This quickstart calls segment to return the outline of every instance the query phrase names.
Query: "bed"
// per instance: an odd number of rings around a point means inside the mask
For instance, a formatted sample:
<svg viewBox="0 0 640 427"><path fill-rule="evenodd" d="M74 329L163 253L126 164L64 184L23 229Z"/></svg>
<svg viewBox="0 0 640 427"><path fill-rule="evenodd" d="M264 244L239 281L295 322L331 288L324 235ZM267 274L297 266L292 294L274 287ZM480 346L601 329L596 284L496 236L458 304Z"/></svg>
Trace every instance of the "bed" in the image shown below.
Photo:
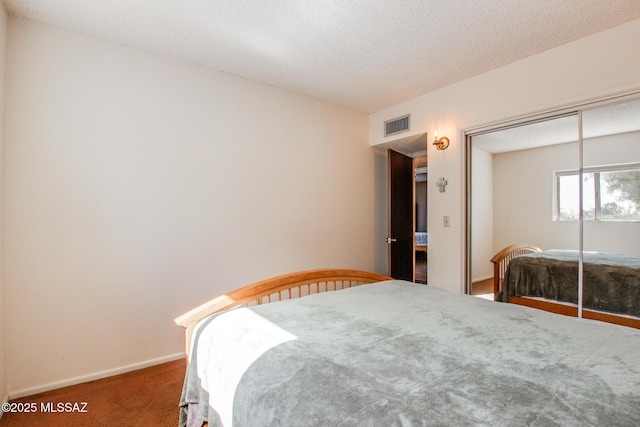
<svg viewBox="0 0 640 427"><path fill-rule="evenodd" d="M507 247L498 253L492 260L494 264L494 291L496 301L511 302L540 308L567 315L578 316L578 251L566 250L543 250L533 245L521 244ZM583 256L583 316L586 317L640 328L640 257L635 255L601 253L584 251Z"/></svg>
<svg viewBox="0 0 640 427"><path fill-rule="evenodd" d="M226 305L230 308L196 320L195 310L176 320L189 329L189 360L181 402L181 425L239 426L294 425L298 426L529 425L639 425L640 413L640 331L606 323L567 317L512 304L500 304L471 296L451 293L428 286L371 275L355 286L335 286L325 277L359 275L354 271L325 273L320 270L301 273L309 283L317 273L320 292L306 292L303 298L285 299L272 303L247 306L227 296L200 307L202 313L212 311L212 307ZM264 301L264 291L259 291L257 301ZM248 289L231 296L246 295ZM259 286L270 287L267 280Z"/></svg>
<svg viewBox="0 0 640 427"><path fill-rule="evenodd" d="M426 232L415 232L415 248L414 248L416 252L425 252L425 254L428 250L428 233Z"/></svg>

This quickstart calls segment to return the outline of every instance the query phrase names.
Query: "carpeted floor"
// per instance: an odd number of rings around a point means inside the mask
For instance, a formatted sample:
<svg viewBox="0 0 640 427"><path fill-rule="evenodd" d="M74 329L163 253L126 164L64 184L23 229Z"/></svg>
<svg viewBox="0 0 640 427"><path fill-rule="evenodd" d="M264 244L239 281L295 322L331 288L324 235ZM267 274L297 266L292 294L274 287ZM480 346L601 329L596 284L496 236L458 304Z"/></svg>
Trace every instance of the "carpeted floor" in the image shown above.
<svg viewBox="0 0 640 427"><path fill-rule="evenodd" d="M184 378L186 363L183 359L107 378L67 387L13 400L10 402L26 404L37 410L32 413L5 413L0 420L0 427L35 426L53 427L64 426L93 426L133 426L174 427L178 426L179 401ZM52 409L62 411L53 413ZM68 408L75 412L66 412ZM83 408L86 412L77 412ZM14 405L18 410L20 405Z"/></svg>

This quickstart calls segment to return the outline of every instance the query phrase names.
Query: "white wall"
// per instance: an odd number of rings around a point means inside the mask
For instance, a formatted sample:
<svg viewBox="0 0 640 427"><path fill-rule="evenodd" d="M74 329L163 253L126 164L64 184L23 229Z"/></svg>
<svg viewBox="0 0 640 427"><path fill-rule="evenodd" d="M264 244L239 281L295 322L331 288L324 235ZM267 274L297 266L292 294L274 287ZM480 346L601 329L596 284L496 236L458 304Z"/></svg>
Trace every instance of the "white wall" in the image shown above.
<svg viewBox="0 0 640 427"><path fill-rule="evenodd" d="M434 183L437 177L445 177L449 183L446 193L440 193L434 185L429 185L429 284L435 286L459 292L463 291L464 271L464 145L463 130L573 103L586 101L609 94L640 88L640 60L636 41L640 39L640 19L539 54L380 111L370 115L370 145L375 146L393 140L382 135L383 123L387 119L410 113L412 118L412 133L437 132L450 138L452 145L445 151L438 151L429 143L429 173ZM452 226L448 228L442 226L442 215L450 215Z"/></svg>
<svg viewBox="0 0 640 427"><path fill-rule="evenodd" d="M472 180L471 184L472 200L471 241L473 258L472 256L471 276L472 282L482 280L493 277L493 265L490 261L495 253L493 241L494 230L493 225L494 212L493 177L493 155L485 151L477 149L472 149Z"/></svg>
<svg viewBox="0 0 640 427"><path fill-rule="evenodd" d="M4 232L4 184L5 168L4 164L5 140L5 88L7 27L8 21L7 15L4 6L0 5L0 403L6 401L8 396L7 373L7 361L6 357L7 353L6 342L6 310L4 252Z"/></svg>
<svg viewBox="0 0 640 427"><path fill-rule="evenodd" d="M302 269L331 267L374 270L374 151L368 145L368 121L364 114L215 71L22 20L9 19L6 221L9 392L16 396L178 357L183 349L183 333L172 320L194 306L224 292L266 277Z"/></svg>
<svg viewBox="0 0 640 427"><path fill-rule="evenodd" d="M579 223L572 221L553 221L553 196L554 184L553 171L578 169L579 165L578 143L567 143L534 149L503 153L494 155L494 182L494 216L493 220L494 238L493 254L510 244L517 243L530 243L545 249L570 249L577 250L579 246ZM474 253L472 259L476 259Z"/></svg>
<svg viewBox="0 0 640 427"><path fill-rule="evenodd" d="M493 225L495 232L494 253L511 243L532 243L544 249L579 249L579 224L575 221L553 221L554 171L577 169L579 164L578 143L565 144L498 154L494 155L494 216ZM637 222L595 221L584 221L585 249L604 252L640 254L640 228ZM640 162L640 131L584 140L584 166L594 166ZM477 257L474 251L473 261Z"/></svg>

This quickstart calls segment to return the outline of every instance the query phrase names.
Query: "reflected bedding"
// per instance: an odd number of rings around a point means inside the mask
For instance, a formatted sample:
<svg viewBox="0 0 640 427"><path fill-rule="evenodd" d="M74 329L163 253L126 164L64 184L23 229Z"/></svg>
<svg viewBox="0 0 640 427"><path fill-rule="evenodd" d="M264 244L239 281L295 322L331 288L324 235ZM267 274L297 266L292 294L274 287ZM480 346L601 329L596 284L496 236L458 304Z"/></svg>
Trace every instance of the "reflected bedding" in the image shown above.
<svg viewBox="0 0 640 427"><path fill-rule="evenodd" d="M566 250L551 250L517 257L511 260L502 283L503 290L495 299L506 302L513 296L538 297L577 305L578 299L578 252ZM584 252L583 301L584 308L606 312L640 317L640 255L611 254L594 252Z"/></svg>

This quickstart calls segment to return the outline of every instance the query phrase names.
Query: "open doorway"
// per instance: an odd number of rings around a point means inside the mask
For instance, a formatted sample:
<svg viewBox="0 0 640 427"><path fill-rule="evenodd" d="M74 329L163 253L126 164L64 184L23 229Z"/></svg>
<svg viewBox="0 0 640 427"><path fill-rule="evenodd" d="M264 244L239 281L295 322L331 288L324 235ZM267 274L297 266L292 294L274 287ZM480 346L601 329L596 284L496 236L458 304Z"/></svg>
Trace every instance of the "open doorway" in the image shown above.
<svg viewBox="0 0 640 427"><path fill-rule="evenodd" d="M388 235L386 239L388 246L388 275L394 278L427 284L428 233L427 228L427 159L425 155L415 157L397 152L389 148L387 152L389 169L388 182L389 211L388 220Z"/></svg>
<svg viewBox="0 0 640 427"><path fill-rule="evenodd" d="M415 243L414 247L415 259L415 282L425 284L427 284L428 239L427 220L428 211L427 186L428 179L427 166L427 156L414 158L415 175L414 186L415 198Z"/></svg>
<svg viewBox="0 0 640 427"><path fill-rule="evenodd" d="M376 230L376 264L381 272L386 270L386 274L395 277L392 273L393 252L401 249L403 258L407 256L407 272L402 272L410 281L427 282L427 266L428 246L426 225L427 221L427 139L426 133L403 138L385 143L380 149L376 149L376 193L379 204L376 212L381 213ZM398 225L402 230L400 238L391 225L398 216L393 214L392 207L395 203L391 202L392 184L389 149L404 156L408 162L408 177L406 182L408 186L408 203L403 203L403 209L400 215L402 219ZM416 231L426 234L421 235L416 236ZM418 262L416 272L416 257Z"/></svg>

